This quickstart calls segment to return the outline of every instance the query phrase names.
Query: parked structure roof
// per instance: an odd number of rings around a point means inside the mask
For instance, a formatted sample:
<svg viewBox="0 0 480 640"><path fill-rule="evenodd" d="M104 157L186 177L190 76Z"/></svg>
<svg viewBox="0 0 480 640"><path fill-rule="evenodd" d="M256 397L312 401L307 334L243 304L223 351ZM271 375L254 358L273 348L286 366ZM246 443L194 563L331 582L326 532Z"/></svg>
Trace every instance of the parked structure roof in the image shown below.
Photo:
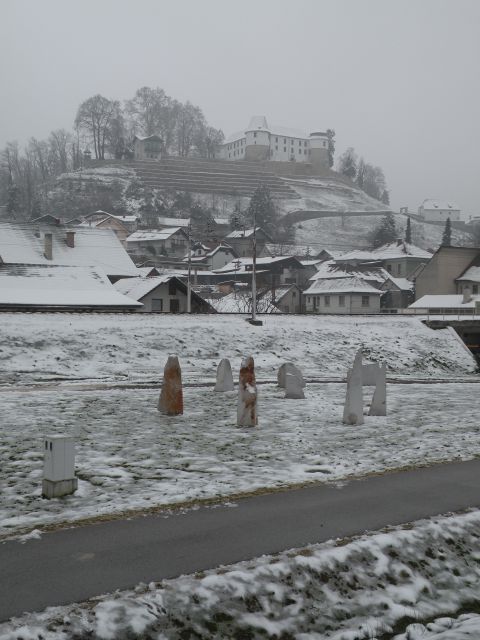
<svg viewBox="0 0 480 640"><path fill-rule="evenodd" d="M29 265L9 264L2 264L0 268L0 306L49 307L100 308L118 308L125 309L143 306L119 293L110 282L105 272L101 268L90 266Z"/></svg>
<svg viewBox="0 0 480 640"><path fill-rule="evenodd" d="M0 223L0 261L6 264L57 265L95 266L102 268L108 276L136 275L136 267L114 232L110 229L74 227L74 248L67 246L66 241L66 227L25 224ZM45 233L52 234L52 261L45 257Z"/></svg>

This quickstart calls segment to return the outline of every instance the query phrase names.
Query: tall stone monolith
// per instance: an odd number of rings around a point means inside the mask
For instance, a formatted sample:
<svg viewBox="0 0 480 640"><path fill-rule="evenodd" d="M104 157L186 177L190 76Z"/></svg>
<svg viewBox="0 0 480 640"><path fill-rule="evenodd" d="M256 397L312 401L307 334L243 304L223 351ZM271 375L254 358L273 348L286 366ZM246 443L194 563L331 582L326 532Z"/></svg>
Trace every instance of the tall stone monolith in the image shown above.
<svg viewBox="0 0 480 640"><path fill-rule="evenodd" d="M176 355L169 355L167 362L164 369L164 375L162 387L158 404L158 410L167 415L183 415L183 395L180 364Z"/></svg>
<svg viewBox="0 0 480 640"><path fill-rule="evenodd" d="M303 379L297 375L287 372L285 378L285 387L286 391L285 396L286 399L304 399L305 397L303 390Z"/></svg>
<svg viewBox="0 0 480 640"><path fill-rule="evenodd" d="M290 362L286 363L282 364L279 368L277 375L278 386L281 388L286 388L286 377L287 373L295 375L300 379L301 386L305 388L305 384L302 373L299 368Z"/></svg>
<svg viewBox="0 0 480 640"><path fill-rule="evenodd" d="M257 413L257 393L254 368L254 359L250 356L242 360L239 378L238 400L237 409L237 426L255 426L258 424Z"/></svg>
<svg viewBox="0 0 480 640"><path fill-rule="evenodd" d="M360 348L356 355L352 369L348 371L347 378L347 389L343 417L343 424L360 425L364 423L363 410L362 370L362 352Z"/></svg>
<svg viewBox="0 0 480 640"><path fill-rule="evenodd" d="M214 391L219 392L234 391L234 384L231 366L229 359L222 359L219 364L217 370L216 379L216 383Z"/></svg>
<svg viewBox="0 0 480 640"><path fill-rule="evenodd" d="M386 395L386 364L381 364L377 373L377 381L369 412L370 416L387 416Z"/></svg>

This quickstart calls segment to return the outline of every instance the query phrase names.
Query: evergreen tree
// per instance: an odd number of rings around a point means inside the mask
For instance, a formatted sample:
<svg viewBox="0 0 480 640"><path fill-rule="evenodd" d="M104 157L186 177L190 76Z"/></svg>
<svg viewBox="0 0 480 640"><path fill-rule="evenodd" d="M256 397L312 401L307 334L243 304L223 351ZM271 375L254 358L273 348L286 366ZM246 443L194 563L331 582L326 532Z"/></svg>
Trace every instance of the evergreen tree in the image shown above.
<svg viewBox="0 0 480 640"><path fill-rule="evenodd" d="M442 246L451 246L451 221L449 216L446 221L444 230L442 238Z"/></svg>
<svg viewBox="0 0 480 640"><path fill-rule="evenodd" d="M393 213L389 212L382 219L379 225L374 231L371 238L372 244L375 249L386 244L393 242L397 239L397 233L395 221Z"/></svg>
<svg viewBox="0 0 480 640"><path fill-rule="evenodd" d="M411 244L412 240L411 227L411 220L409 216L407 219L407 222L405 234L405 242L409 244Z"/></svg>
<svg viewBox="0 0 480 640"><path fill-rule="evenodd" d="M333 167L334 163L335 145L335 130L331 129L327 129L326 133L328 138L328 149L329 167Z"/></svg>
<svg viewBox="0 0 480 640"><path fill-rule="evenodd" d="M253 221L255 217L257 227L262 227L264 231L273 236L275 235L277 220L277 215L275 206L271 197L269 189L265 185L261 184L255 191L250 201L246 214L248 222L253 225Z"/></svg>
<svg viewBox="0 0 480 640"><path fill-rule="evenodd" d="M389 206L390 204L390 200L389 191L385 189L383 192L381 199L382 203Z"/></svg>

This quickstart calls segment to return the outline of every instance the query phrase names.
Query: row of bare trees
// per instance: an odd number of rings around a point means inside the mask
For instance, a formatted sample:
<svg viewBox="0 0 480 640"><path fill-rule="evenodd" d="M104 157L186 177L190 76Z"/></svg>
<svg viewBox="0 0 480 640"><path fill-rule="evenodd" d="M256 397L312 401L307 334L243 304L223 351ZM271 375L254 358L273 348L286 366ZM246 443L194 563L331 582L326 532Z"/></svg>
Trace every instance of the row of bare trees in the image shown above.
<svg viewBox="0 0 480 640"><path fill-rule="evenodd" d="M133 98L124 102L123 106L117 100L111 100L100 95L93 96L84 101L79 107L75 121L75 127L83 135L86 145L91 144L92 154L96 159L103 159L108 155L118 158L127 157L131 154L135 135L147 136L158 134L163 140L168 154L186 157L193 154L203 157L212 157L216 146L224 140L222 131L209 126L201 109L188 101L183 103L169 96L160 88L143 87L137 90Z"/></svg>
<svg viewBox="0 0 480 640"><path fill-rule="evenodd" d="M134 136L158 134L163 138L167 153L184 157L194 154L203 157L212 157L216 146L223 141L223 132L209 126L201 109L189 102L183 103L170 97L160 88L144 87L136 91L134 97L121 103L97 94L82 102L77 111L72 132L61 129L52 131L48 138L42 141L32 137L22 149L17 142L9 142L0 153L0 205L6 204L7 212L16 219L33 218L43 213L42 204L56 177L63 173L77 169L82 166L86 149L95 159L118 158L127 158L131 156Z"/></svg>
<svg viewBox="0 0 480 640"><path fill-rule="evenodd" d="M383 202L384 204L389 205L390 201L389 192L386 187L386 182L384 173L381 167L371 165L364 160L363 157L358 158L357 152L350 146L338 159L337 166L338 172L352 180L359 188L372 197Z"/></svg>

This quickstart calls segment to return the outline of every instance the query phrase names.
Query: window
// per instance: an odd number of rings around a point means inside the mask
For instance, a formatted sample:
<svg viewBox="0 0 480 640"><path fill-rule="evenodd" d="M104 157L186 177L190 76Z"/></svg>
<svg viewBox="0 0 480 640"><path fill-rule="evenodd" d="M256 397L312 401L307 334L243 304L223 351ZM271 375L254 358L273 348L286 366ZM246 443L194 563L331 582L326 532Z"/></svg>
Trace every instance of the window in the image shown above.
<svg viewBox="0 0 480 640"><path fill-rule="evenodd" d="M325 307L330 306L330 297L329 295L325 295L324 298L324 305L327 306Z"/></svg>
<svg viewBox="0 0 480 640"><path fill-rule="evenodd" d="M478 286L479 285L475 284L472 287L472 293L474 294L478 294Z"/></svg>
<svg viewBox="0 0 480 640"><path fill-rule="evenodd" d="M288 151L287 150L285 146L284 148L284 152Z"/></svg>
<svg viewBox="0 0 480 640"><path fill-rule="evenodd" d="M301 140L298 140L299 147L301 144Z"/></svg>
<svg viewBox="0 0 480 640"><path fill-rule="evenodd" d="M162 299L158 299L152 298L152 312L162 312L163 310L163 301Z"/></svg>
<svg viewBox="0 0 480 640"><path fill-rule="evenodd" d="M386 267L388 272L391 273L392 273L392 266L391 264L387 264Z"/></svg>
<svg viewBox="0 0 480 640"><path fill-rule="evenodd" d="M292 292L292 298L296 298L296 292L294 292L296 291Z"/></svg>
<svg viewBox="0 0 480 640"><path fill-rule="evenodd" d="M253 136L256 138L257 136L257 132L254 132Z"/></svg>
<svg viewBox="0 0 480 640"><path fill-rule="evenodd" d="M286 138L285 137L283 141L285 145L287 141L286 142Z"/></svg>
<svg viewBox="0 0 480 640"><path fill-rule="evenodd" d="M323 146L326 147L326 143L327 142L323 141Z"/></svg>
<svg viewBox="0 0 480 640"><path fill-rule="evenodd" d="M168 284L168 291L169 295L175 295L176 293L176 285L174 281L175 280L170 280Z"/></svg>
<svg viewBox="0 0 480 640"><path fill-rule="evenodd" d="M276 151L278 151L278 145L276 145L275 148Z"/></svg>
<svg viewBox="0 0 480 640"><path fill-rule="evenodd" d="M311 299L308 295L307 300L307 302L310 303L311 301Z"/></svg>
<svg viewBox="0 0 480 640"><path fill-rule="evenodd" d="M275 140L276 143L278 143L278 137L276 137Z"/></svg>
<svg viewBox="0 0 480 640"><path fill-rule="evenodd" d="M362 307L368 307L370 306L369 299L370 301L370 296L368 295L362 295Z"/></svg>
<svg viewBox="0 0 480 640"><path fill-rule="evenodd" d="M343 295L339 295L339 306L344 307L345 305L345 296Z"/></svg>
<svg viewBox="0 0 480 640"><path fill-rule="evenodd" d="M397 266L397 275L401 275L401 265L400 262Z"/></svg>

